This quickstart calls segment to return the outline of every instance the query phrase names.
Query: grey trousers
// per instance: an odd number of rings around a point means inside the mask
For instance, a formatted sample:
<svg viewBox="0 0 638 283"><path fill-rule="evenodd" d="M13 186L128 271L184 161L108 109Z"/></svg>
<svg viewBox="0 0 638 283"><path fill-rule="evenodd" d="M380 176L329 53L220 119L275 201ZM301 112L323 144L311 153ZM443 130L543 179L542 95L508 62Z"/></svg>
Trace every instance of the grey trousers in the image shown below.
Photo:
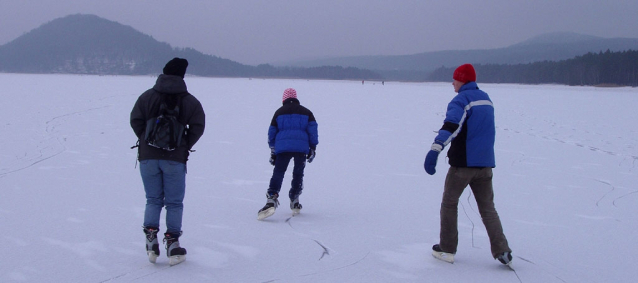
<svg viewBox="0 0 638 283"><path fill-rule="evenodd" d="M459 199L465 188L469 185L475 197L482 220L485 226L490 240L491 252L494 258L504 252L511 252L506 238L503 231L499 216L494 205L494 196L492 182L492 168L482 168L450 167L446 178L440 213L441 221L440 240L439 244L441 249L446 252L456 253L458 242L458 233L457 224Z"/></svg>

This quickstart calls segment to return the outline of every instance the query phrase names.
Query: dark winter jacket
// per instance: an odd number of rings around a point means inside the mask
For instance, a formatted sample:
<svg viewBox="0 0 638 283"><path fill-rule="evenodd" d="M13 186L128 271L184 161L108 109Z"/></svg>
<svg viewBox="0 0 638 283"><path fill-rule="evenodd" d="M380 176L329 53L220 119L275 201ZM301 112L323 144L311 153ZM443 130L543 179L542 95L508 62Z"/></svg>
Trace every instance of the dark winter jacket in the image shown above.
<svg viewBox="0 0 638 283"><path fill-rule="evenodd" d="M300 104L299 100L295 98L289 98L283 102L283 106L276 111L272 119L268 132L268 143L271 148L275 148L275 153L278 154L284 152L298 152L307 154L310 148L315 149L318 143L318 125L312 112Z"/></svg>
<svg viewBox="0 0 638 283"><path fill-rule="evenodd" d="M480 90L475 82L469 82L462 86L457 94L448 105L444 124L435 140L445 146L451 142L451 145L448 151L449 165L457 167L495 167L495 156L494 152L495 132L494 107L487 93Z"/></svg>
<svg viewBox="0 0 638 283"><path fill-rule="evenodd" d="M163 160L170 160L185 163L188 159L189 151L204 133L205 125L205 114L201 103L192 95L188 93L186 85L183 79L179 76L167 75L162 74L158 77L155 85L140 96L136 102L131 112L130 119L130 123L132 128L139 140L138 159L141 160L156 159ZM161 94L165 94L169 96L180 96L180 110L178 120L188 128L182 138L181 146L173 151L167 151L147 145L144 141L144 137L146 129L147 120L157 116L159 111ZM176 97L172 97L174 102Z"/></svg>

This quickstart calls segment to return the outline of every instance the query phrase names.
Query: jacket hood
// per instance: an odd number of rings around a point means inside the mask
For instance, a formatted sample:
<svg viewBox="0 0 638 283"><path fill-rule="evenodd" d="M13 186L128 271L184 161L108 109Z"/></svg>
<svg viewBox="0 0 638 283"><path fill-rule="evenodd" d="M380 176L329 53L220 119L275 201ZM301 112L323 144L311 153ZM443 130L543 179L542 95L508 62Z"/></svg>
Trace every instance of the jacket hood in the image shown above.
<svg viewBox="0 0 638 283"><path fill-rule="evenodd" d="M154 90L160 92L160 93L175 94L187 92L187 87L184 81L181 77L173 75L168 75L162 74L157 78L156 83L153 87Z"/></svg>

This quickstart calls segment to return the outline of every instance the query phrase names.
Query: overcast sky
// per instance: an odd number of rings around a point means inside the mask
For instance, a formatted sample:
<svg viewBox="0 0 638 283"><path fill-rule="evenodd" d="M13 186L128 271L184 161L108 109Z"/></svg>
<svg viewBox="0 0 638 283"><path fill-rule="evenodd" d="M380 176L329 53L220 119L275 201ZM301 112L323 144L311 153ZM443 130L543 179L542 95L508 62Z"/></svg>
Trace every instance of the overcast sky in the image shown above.
<svg viewBox="0 0 638 283"><path fill-rule="evenodd" d="M428 51L478 49L505 47L545 33L568 31L604 37L627 37L638 38L638 0L488 0L484 1L468 0L196 0L0 0L0 45L8 43L23 34L49 21L71 14L93 14L126 25L176 47L191 47L205 53L252 65L298 59L358 55L404 55Z"/></svg>

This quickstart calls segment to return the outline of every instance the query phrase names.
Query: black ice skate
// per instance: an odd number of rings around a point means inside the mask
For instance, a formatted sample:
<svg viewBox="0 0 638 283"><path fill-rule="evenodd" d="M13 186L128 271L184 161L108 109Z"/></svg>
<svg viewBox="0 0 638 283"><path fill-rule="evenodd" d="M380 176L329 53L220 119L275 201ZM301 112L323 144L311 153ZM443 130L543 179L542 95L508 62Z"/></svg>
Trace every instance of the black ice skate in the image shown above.
<svg viewBox="0 0 638 283"><path fill-rule="evenodd" d="M511 252L505 252L499 255L498 255L496 259L500 261L503 264L511 268L512 257Z"/></svg>
<svg viewBox="0 0 638 283"><path fill-rule="evenodd" d="M452 253L445 252L440 248L439 244L435 244L432 248L432 255L436 258L443 261L454 264L454 255L456 254Z"/></svg>
<svg viewBox="0 0 638 283"><path fill-rule="evenodd" d="M156 259L160 254L159 246L157 238L157 234L159 230L158 228L150 227L143 227L143 230L146 236L146 249L149 260L152 263L156 263Z"/></svg>
<svg viewBox="0 0 638 283"><path fill-rule="evenodd" d="M275 211L279 204L278 199L278 194L271 195L267 194L267 202L265 206L261 209L258 212L258 220L262 220L273 215Z"/></svg>
<svg viewBox="0 0 638 283"><path fill-rule="evenodd" d="M291 208L293 216L299 214L301 209L302 209L302 205L299 203L299 199L298 197L293 200L291 200L290 204L290 208Z"/></svg>
<svg viewBox="0 0 638 283"><path fill-rule="evenodd" d="M181 247L180 246L178 238L181 236L181 231L180 233L168 234L170 233L165 233L164 243L166 244L167 255L169 259L169 265L173 266L180 263L184 261L187 253L186 249Z"/></svg>

